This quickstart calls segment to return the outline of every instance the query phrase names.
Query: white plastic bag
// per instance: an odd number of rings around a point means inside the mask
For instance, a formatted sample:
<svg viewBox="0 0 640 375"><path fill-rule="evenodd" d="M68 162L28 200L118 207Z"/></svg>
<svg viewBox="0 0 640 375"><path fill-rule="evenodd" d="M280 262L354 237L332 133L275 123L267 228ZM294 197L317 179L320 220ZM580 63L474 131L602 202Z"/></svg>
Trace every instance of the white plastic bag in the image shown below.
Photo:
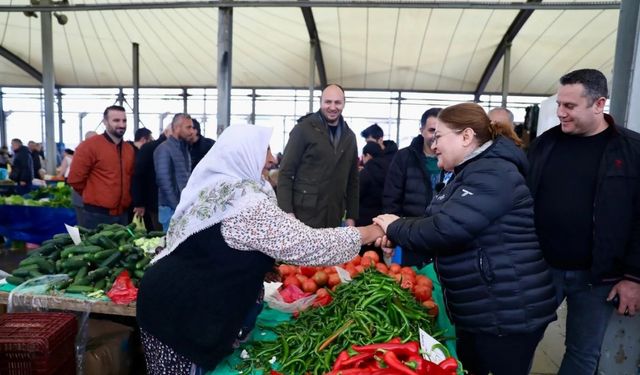
<svg viewBox="0 0 640 375"><path fill-rule="evenodd" d="M284 312L292 313L296 311L301 311L305 310L312 305L316 298L315 294L299 299L292 303L288 303L284 301L278 290L282 283L278 282L269 283L265 282L264 285L265 292L264 299L268 306L276 310Z"/></svg>

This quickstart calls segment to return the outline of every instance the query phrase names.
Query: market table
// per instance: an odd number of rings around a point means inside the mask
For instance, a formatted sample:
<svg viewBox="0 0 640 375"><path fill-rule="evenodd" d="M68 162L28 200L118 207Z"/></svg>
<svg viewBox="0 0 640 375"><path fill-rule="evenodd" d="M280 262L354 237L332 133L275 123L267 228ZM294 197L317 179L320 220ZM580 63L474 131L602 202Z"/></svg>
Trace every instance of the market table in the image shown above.
<svg viewBox="0 0 640 375"><path fill-rule="evenodd" d="M119 305L107 300L93 300L81 299L79 294L76 296L67 294L65 295L20 295L22 305L27 304L31 306L45 306L50 309L55 309L71 311L86 312L88 304L90 307L90 313L96 313L114 315L135 317L136 313L136 307L135 303L124 305ZM8 305L10 290L12 288L9 284L5 284L0 287L0 305Z"/></svg>

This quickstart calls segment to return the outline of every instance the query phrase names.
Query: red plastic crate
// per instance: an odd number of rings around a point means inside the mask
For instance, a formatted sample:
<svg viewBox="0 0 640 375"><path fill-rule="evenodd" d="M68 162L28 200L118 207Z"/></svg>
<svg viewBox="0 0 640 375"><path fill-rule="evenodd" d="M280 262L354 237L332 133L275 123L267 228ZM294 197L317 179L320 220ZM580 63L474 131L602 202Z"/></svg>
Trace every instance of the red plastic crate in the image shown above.
<svg viewBox="0 0 640 375"><path fill-rule="evenodd" d="M78 327L75 315L66 313L13 313L0 315L0 375L71 375L76 373L75 354L75 339Z"/></svg>

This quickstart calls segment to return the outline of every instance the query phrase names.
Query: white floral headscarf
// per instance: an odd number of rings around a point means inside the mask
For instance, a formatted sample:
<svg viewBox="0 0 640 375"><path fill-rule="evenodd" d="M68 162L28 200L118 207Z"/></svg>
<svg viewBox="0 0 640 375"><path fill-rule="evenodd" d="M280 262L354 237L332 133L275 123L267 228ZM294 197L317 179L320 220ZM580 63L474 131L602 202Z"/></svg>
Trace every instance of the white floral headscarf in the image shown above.
<svg viewBox="0 0 640 375"><path fill-rule="evenodd" d="M243 210L254 206L266 199L275 199L274 191L270 184L262 178L262 172L271 135L273 129L254 125L232 125L223 132L215 144L194 169L181 195L179 203L171 220L166 237L166 248L153 259L153 263L169 254L190 236L198 232L215 225L225 219L236 215Z"/></svg>

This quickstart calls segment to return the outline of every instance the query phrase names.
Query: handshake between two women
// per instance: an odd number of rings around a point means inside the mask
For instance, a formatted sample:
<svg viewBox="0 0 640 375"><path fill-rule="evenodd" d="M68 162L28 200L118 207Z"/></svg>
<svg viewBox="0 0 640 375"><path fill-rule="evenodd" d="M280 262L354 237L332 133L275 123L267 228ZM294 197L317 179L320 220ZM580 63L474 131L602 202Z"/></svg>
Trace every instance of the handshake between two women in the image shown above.
<svg viewBox="0 0 640 375"><path fill-rule="evenodd" d="M395 246L387 236L387 227L399 218L398 216L391 214L383 214L373 218L373 224L357 228L359 229L363 244L373 244L377 247L381 247L386 257L392 257Z"/></svg>

